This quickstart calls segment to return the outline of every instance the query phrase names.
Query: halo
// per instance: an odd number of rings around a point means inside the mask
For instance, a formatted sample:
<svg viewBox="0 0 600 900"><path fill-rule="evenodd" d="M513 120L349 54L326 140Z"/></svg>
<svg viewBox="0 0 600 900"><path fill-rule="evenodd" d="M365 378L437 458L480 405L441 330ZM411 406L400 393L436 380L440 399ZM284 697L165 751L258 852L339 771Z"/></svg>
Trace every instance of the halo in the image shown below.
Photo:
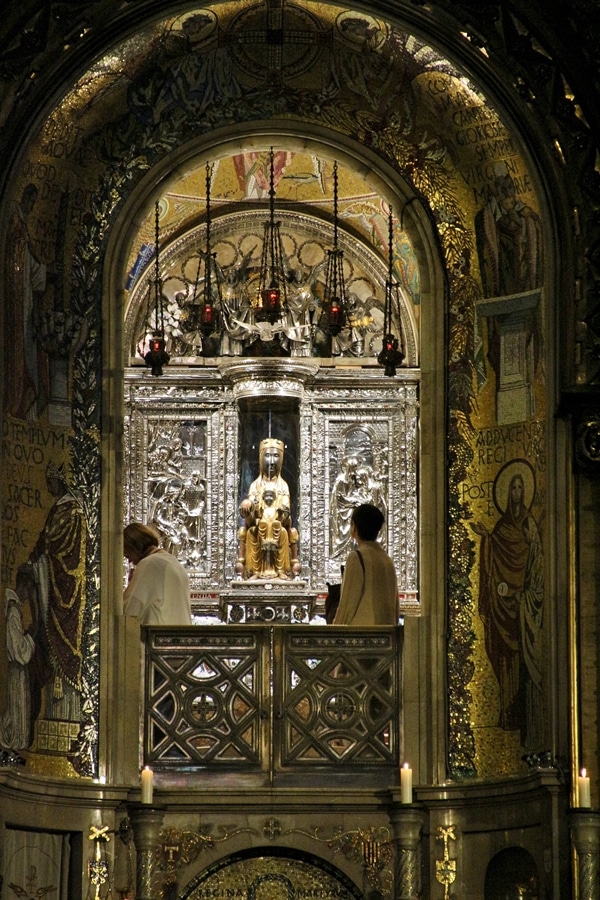
<svg viewBox="0 0 600 900"><path fill-rule="evenodd" d="M361 20L370 27L374 27L387 38L389 35L389 28L387 24L377 19L366 13L350 11L344 11L337 16L335 24L338 31L344 38L347 42L356 46L362 46L365 40L360 36L355 35L350 32L345 32L342 27L342 23L346 20Z"/></svg>
<svg viewBox="0 0 600 900"><path fill-rule="evenodd" d="M536 480L533 466L525 459L519 458L510 461L501 468L494 481L493 490L494 503L499 513L503 515L508 507L508 494L510 482L515 475L520 475L523 481L524 489L523 502L526 509L530 511L536 492Z"/></svg>
<svg viewBox="0 0 600 900"><path fill-rule="evenodd" d="M212 33L215 29L218 21L216 14L210 9L203 8L201 11L195 10L196 11L185 13L173 21L171 28L172 31L183 31L183 26L186 21L196 19L200 26L192 38L190 35L190 42L192 46L206 40Z"/></svg>

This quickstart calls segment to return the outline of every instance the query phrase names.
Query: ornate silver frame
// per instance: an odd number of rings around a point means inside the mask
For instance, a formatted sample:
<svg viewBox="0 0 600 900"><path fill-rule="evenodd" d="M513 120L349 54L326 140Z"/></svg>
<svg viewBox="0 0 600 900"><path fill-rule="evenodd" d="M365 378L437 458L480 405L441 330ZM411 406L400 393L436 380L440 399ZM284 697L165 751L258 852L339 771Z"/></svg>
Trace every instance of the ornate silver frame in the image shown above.
<svg viewBox="0 0 600 900"><path fill-rule="evenodd" d="M386 513L386 529L382 540L397 566L401 613L418 613L418 371L401 369L395 378L385 377L380 367L357 365L321 365L317 359L237 359L199 368L170 367L162 378L153 378L145 368L129 368L126 373L124 457L124 520L154 521L166 543L188 567L197 621L307 621L320 616L328 582L338 581L349 543L337 544L338 522L332 515L334 488L348 453L358 458L359 473ZM298 415L297 525L302 572L295 581L263 583L240 582L235 572L239 522L240 400L251 396L290 398ZM204 521L194 523L193 511L200 509ZM166 497L163 508L157 522L156 507ZM195 538L190 551L189 521ZM169 509L174 512L169 526Z"/></svg>

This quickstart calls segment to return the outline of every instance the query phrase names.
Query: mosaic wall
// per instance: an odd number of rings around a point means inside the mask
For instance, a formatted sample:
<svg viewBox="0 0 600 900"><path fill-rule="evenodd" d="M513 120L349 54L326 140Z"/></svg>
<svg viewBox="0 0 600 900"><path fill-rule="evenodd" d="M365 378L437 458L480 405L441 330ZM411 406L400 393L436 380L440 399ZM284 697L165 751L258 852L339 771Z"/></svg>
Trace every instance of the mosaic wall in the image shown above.
<svg viewBox="0 0 600 900"><path fill-rule="evenodd" d="M99 665L99 569L101 294L104 255L111 228L125 199L152 167L186 141L235 124L283 118L300 133L308 121L370 148L407 181L431 221L446 270L448 323L448 598L449 770L455 777L516 772L524 749L540 748L544 653L543 607L546 590L543 577L545 496L544 305L539 209L530 178L510 131L463 75L421 42L368 15L318 5L225 3L158 24L121 44L89 70L32 139L15 176L10 218L4 220L4 296L8 299L4 335L11 335L10 355L4 347L1 586L7 613L0 630L6 702L0 712L0 744L44 771L86 775L97 773Z"/></svg>

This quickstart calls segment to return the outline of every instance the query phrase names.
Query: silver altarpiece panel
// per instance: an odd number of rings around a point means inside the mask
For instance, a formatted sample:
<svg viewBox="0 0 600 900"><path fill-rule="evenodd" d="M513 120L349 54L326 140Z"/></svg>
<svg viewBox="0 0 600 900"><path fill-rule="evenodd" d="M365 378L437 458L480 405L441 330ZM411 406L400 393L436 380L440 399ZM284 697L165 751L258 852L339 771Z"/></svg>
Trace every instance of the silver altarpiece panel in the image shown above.
<svg viewBox="0 0 600 900"><path fill-rule="evenodd" d="M304 623L321 620L327 584L341 580L341 568L350 549L349 521L352 508L361 502L372 502L383 510L387 522L380 538L397 567L401 613L418 613L418 370L400 369L395 379L386 377L378 366L319 365L318 359L237 359L199 368L169 367L167 377L153 378L146 369L131 367L126 372L125 466L124 519L148 522L160 531L163 546L175 554L189 571L195 617L197 622L259 622ZM297 530L300 571L289 578L247 579L235 569L238 558L239 506L259 468L259 442L268 436L281 440L285 448L282 474L289 485L292 523Z"/></svg>

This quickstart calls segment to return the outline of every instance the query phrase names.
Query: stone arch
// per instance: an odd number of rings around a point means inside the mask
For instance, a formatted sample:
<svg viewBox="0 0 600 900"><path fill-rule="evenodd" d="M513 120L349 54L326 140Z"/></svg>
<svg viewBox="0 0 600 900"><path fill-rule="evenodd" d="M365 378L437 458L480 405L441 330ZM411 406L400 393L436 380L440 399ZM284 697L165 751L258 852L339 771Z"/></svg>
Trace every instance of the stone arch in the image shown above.
<svg viewBox="0 0 600 900"><path fill-rule="evenodd" d="M340 869L331 862L310 852L281 846L264 846L249 848L226 856L212 864L193 877L180 894L180 900L194 900L213 885L232 890L238 886L243 887L250 897L260 898L260 886L266 884L279 886L282 892L282 900L294 900L298 889L305 891L311 888L336 890L335 895L348 900L357 900L364 897L363 891Z"/></svg>
<svg viewBox="0 0 600 900"><path fill-rule="evenodd" d="M108 363L116 376L106 382L111 410L123 409L120 391L112 392L116 380L120 382L123 363L127 358L126 336L129 325L114 314L115 298L123 297L116 309L126 309L126 300L122 287L125 280L128 256L143 219L153 216L154 203L160 193L168 192L184 172L192 168L202 169L206 162L243 148L267 150L272 144L318 153L322 152L368 179L380 196L395 209L414 246L421 277L421 322L412 324L416 340L414 361L421 366L421 395L428 408L435 409L435 423L430 416L421 424L422 440L440 454L444 415L442 381L445 330L438 325L445 319L444 308L447 298L443 262L432 219L424 201L387 160L349 138L314 123L302 123L298 131L293 130L288 121L274 121L242 125L233 139L223 128L191 141L164 157L141 179L124 203L110 229L104 260L103 296L104 318L114 336L107 341ZM433 591L444 581L441 575L433 576L433 568L422 576ZM443 515L441 507L434 513L424 512L424 533L431 533L428 516L438 520ZM121 579L121 559L114 558L113 575L116 591ZM424 477L429 480L429 451L424 452L422 459ZM107 467L109 481L119 472L119 463ZM441 480L433 492L439 503L443 496L443 486ZM444 477L438 459L436 466L438 479ZM121 359L117 358L115 347L121 341ZM115 452L120 458L120 450L115 447Z"/></svg>
<svg viewBox="0 0 600 900"><path fill-rule="evenodd" d="M310 121L302 121L294 130L288 121L276 119L270 122L244 123L237 128L235 139L224 129L216 129L208 135L193 139L167 153L142 177L120 209L109 230L104 260L105 282L105 304L111 302L124 280L127 263L127 254L144 219L153 216L154 202L165 194L190 170L201 170L206 163L225 158L235 152L265 150L274 144L293 151L307 151L333 159L365 179L372 188L392 209L396 220L409 237L419 266L423 307L432 300L436 306L443 301L444 282L443 263L432 217L426 198L420 195L406 179L404 173L393 167L388 159L353 139ZM191 233L204 222L201 209L197 221L186 223L186 234ZM212 208L213 223L218 222L221 210ZM410 324L416 334L417 326L414 321ZM339 229L345 229L342 221Z"/></svg>

